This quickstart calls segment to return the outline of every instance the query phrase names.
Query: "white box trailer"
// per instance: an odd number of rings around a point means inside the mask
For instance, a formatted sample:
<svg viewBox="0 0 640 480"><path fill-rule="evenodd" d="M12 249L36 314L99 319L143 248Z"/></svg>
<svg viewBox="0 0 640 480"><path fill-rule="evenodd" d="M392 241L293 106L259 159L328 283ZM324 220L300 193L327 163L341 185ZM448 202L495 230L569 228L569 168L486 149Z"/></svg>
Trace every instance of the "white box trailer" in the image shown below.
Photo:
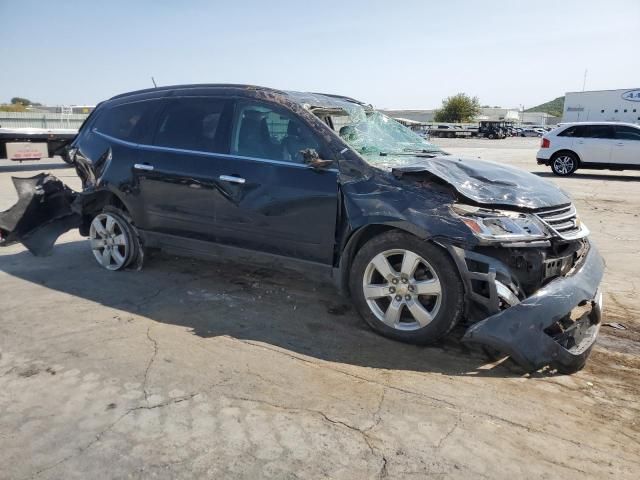
<svg viewBox="0 0 640 480"><path fill-rule="evenodd" d="M566 92L562 122L603 121L626 122L640 124L640 88L634 89L600 90L598 91Z"/></svg>

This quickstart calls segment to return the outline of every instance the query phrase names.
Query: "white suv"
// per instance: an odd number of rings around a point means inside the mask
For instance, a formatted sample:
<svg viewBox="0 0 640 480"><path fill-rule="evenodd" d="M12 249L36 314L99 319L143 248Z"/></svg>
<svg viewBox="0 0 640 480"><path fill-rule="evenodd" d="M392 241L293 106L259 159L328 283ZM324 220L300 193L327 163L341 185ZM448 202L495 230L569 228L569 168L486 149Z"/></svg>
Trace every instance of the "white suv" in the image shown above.
<svg viewBox="0 0 640 480"><path fill-rule="evenodd" d="M557 175L564 176L572 174L579 168L620 170L629 169L640 169L640 126L628 123L606 122L582 122L578 123L567 123L543 136L540 149L537 154L537 162L551 167L552 171Z"/></svg>

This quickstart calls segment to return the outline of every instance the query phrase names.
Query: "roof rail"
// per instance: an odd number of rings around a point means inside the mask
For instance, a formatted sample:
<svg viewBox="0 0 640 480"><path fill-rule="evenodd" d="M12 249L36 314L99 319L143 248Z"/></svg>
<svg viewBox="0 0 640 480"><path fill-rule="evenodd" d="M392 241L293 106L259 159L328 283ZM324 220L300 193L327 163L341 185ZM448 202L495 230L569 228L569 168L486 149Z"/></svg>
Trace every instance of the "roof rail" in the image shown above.
<svg viewBox="0 0 640 480"><path fill-rule="evenodd" d="M162 91L181 89L212 88L242 88L269 91L282 94L287 94L284 92L273 88L242 84L184 84L180 85L159 86L159 87L143 89L119 94L109 98L112 100L140 94Z"/></svg>

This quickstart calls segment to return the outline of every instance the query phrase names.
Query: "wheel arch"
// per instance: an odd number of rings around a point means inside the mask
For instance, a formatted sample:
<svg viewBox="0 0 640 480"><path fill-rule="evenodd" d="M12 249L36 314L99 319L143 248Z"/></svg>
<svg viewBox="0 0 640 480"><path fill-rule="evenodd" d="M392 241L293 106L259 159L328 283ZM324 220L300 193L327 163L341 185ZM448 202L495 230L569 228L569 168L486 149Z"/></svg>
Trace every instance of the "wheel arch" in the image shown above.
<svg viewBox="0 0 640 480"><path fill-rule="evenodd" d="M351 267L356 254L364 244L373 238L383 233L395 230L413 235L421 239L426 240L431 237L428 232L420 229L408 222L385 222L379 223L366 224L352 231L343 244L344 246L341 250L335 280L340 291L346 298L350 296L348 287Z"/></svg>
<svg viewBox="0 0 640 480"><path fill-rule="evenodd" d="M578 163L578 166L580 166L582 161L579 154L573 150L566 148L564 148L557 151L552 154L549 160L551 162L556 159L556 158L562 154L570 154L574 155L577 159Z"/></svg>
<svg viewBox="0 0 640 480"><path fill-rule="evenodd" d="M93 218L107 206L111 206L123 211L130 215L131 214L130 210L120 196L110 190L105 189L94 192L90 194L85 194L82 205L82 222L80 228L81 235L88 236L89 232L90 224Z"/></svg>

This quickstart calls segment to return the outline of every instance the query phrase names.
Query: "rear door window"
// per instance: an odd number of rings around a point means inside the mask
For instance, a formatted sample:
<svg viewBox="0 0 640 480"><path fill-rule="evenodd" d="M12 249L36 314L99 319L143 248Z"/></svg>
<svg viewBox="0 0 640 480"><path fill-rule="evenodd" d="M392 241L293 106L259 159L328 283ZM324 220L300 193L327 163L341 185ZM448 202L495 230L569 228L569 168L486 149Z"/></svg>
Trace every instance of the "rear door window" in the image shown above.
<svg viewBox="0 0 640 480"><path fill-rule="evenodd" d="M322 156L322 144L308 125L291 112L261 103L239 102L236 115L235 127L232 136L231 153L241 156L290 162L295 163L303 163L303 157L301 151L305 149L314 149Z"/></svg>
<svg viewBox="0 0 640 480"><path fill-rule="evenodd" d="M144 143L148 138L150 131L149 127L151 114L155 110L159 103L157 100L142 101L122 104L110 107L105 111L101 112L96 120L94 128L99 132L114 137L118 139L136 143Z"/></svg>
<svg viewBox="0 0 640 480"><path fill-rule="evenodd" d="M580 127L580 135L576 134L575 136L578 136L586 138L607 139L611 139L615 138L614 130L612 126L608 125L586 125Z"/></svg>
<svg viewBox="0 0 640 480"><path fill-rule="evenodd" d="M629 140L640 141L640 128L636 128L627 126L616 126L615 129L616 134L616 138L620 140Z"/></svg>
<svg viewBox="0 0 640 480"><path fill-rule="evenodd" d="M203 97L183 97L170 100L159 118L154 139L154 145L194 151L199 151L215 153L227 153L228 151L231 111L231 101L223 98Z"/></svg>

